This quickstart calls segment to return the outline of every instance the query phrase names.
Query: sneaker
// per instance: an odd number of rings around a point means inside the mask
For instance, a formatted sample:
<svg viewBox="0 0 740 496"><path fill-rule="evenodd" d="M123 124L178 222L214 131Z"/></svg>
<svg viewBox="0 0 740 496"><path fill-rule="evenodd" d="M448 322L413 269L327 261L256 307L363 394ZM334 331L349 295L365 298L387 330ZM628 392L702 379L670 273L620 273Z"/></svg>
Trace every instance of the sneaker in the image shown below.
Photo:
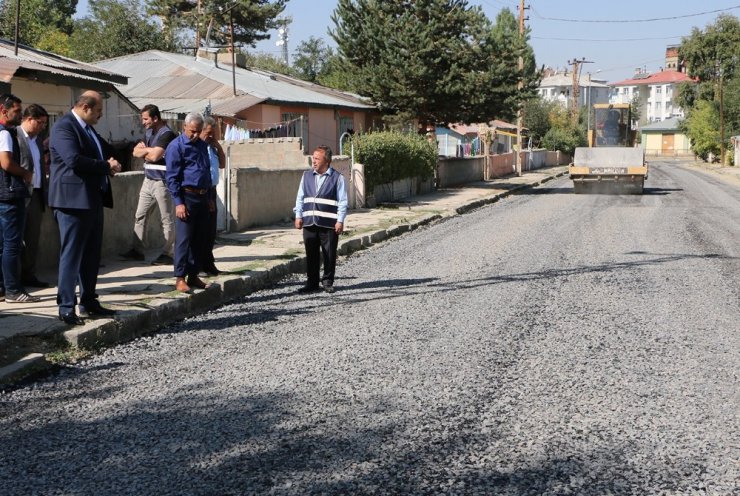
<svg viewBox="0 0 740 496"><path fill-rule="evenodd" d="M151 265L174 265L174 261L172 257L166 254L162 253L155 259L151 262Z"/></svg>
<svg viewBox="0 0 740 496"><path fill-rule="evenodd" d="M143 261L145 258L144 254L141 253L133 249L132 249L127 252L119 255L124 259L136 261Z"/></svg>
<svg viewBox="0 0 740 496"><path fill-rule="evenodd" d="M31 295L23 291L20 292L15 294L7 294L4 300L8 303L33 303L41 301L40 297Z"/></svg>

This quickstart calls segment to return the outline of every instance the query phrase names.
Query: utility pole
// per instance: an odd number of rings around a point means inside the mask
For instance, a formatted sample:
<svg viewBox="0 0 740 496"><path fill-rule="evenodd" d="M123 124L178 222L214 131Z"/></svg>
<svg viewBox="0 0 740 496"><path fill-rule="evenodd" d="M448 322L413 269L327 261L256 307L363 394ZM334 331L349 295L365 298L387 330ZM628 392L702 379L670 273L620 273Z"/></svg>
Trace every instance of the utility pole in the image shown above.
<svg viewBox="0 0 740 496"><path fill-rule="evenodd" d="M580 74L582 65L588 63L594 63L591 61L586 61L583 57L580 59L575 59L568 61L568 64L573 66L572 77L572 105L571 112L574 123L577 122L578 116L580 88Z"/></svg>
<svg viewBox="0 0 740 496"><path fill-rule="evenodd" d="M522 147L522 137L523 115L521 107L517 111L517 143L516 166L516 173L518 177L523 175L521 159ZM521 51L524 46L524 21L529 19L524 17L524 11L530 7L525 7L524 0L520 0L519 5L519 22L520 48ZM523 57L520 52L518 59L518 67L520 74L520 79L518 83L518 90L521 91L523 87L524 67Z"/></svg>
<svg viewBox="0 0 740 496"><path fill-rule="evenodd" d="M15 21L15 28L14 49L14 53L16 57L18 54L18 49L20 29L20 17L21 1L17 0L16 4Z"/></svg>
<svg viewBox="0 0 740 496"><path fill-rule="evenodd" d="M725 164L725 156L726 152L725 145L724 113L723 98L723 69L720 62L719 69L719 109L720 131L720 163L723 167Z"/></svg>

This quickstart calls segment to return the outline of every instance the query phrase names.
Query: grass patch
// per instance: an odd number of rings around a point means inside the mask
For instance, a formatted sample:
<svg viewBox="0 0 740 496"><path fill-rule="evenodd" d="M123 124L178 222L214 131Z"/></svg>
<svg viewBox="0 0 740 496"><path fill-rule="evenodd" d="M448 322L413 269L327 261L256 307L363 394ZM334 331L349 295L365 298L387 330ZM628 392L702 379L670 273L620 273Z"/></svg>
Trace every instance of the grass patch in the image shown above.
<svg viewBox="0 0 740 496"><path fill-rule="evenodd" d="M67 343L66 345L59 349L45 354L46 358L50 363L58 365L69 364L75 364L91 356L93 353L92 351L84 350L71 345Z"/></svg>
<svg viewBox="0 0 740 496"><path fill-rule="evenodd" d="M304 253L304 251L300 249L295 248L286 250L283 254L277 256L276 258L281 259L285 259L289 260L302 256Z"/></svg>

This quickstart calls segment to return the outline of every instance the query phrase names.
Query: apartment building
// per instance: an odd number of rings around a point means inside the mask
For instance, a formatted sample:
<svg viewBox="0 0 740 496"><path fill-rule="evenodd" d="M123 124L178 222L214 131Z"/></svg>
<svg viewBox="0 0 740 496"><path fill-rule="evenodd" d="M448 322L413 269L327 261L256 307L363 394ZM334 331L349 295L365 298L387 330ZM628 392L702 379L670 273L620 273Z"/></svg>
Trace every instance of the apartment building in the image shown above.
<svg viewBox="0 0 740 496"><path fill-rule="evenodd" d="M639 104L641 112L639 125L644 125L648 123L662 121L673 117L684 118L684 112L677 104L678 88L681 83L692 80L687 74L672 69L650 74L639 69L632 78L610 84L611 90L608 103L631 103L636 100Z"/></svg>
<svg viewBox="0 0 740 496"><path fill-rule="evenodd" d="M540 83L538 91L542 98L549 101L559 101L564 108L571 108L573 105L573 98L572 94L574 86L573 81L573 73L562 70L551 70L546 70L546 74ZM610 94L606 80L599 79L594 75L581 73L578 79L578 101L577 106L585 106L596 103L608 103Z"/></svg>

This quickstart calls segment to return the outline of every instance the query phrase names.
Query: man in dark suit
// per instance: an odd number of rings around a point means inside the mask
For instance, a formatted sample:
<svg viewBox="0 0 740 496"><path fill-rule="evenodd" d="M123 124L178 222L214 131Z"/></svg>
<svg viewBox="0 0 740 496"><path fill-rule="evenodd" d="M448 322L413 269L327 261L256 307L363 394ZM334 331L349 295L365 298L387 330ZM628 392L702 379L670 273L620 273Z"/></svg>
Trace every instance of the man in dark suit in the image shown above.
<svg viewBox="0 0 740 496"><path fill-rule="evenodd" d="M33 173L33 181L29 188L30 197L26 203L26 218L21 259L21 281L24 286L46 288L49 284L38 279L36 273L36 261L38 250L42 217L47 203L48 181L44 164L44 149L40 135L45 130L48 123L48 114L44 108L36 104L31 104L24 109L22 122L18 129L18 139L20 151L21 167Z"/></svg>
<svg viewBox="0 0 740 496"><path fill-rule="evenodd" d="M61 244L57 300L60 320L71 325L79 325L84 323L75 312L76 298L75 287L78 280L80 288L80 312L89 316L111 316L116 312L101 306L96 293L96 287L101 255L103 228L103 207L113 208L110 177L121 171L121 164L112 157L112 148L91 128L102 116L103 104L102 97L97 91L84 91L77 100L72 110L57 121L51 133L50 146L51 160L49 186L49 205L53 210L59 227Z"/></svg>

